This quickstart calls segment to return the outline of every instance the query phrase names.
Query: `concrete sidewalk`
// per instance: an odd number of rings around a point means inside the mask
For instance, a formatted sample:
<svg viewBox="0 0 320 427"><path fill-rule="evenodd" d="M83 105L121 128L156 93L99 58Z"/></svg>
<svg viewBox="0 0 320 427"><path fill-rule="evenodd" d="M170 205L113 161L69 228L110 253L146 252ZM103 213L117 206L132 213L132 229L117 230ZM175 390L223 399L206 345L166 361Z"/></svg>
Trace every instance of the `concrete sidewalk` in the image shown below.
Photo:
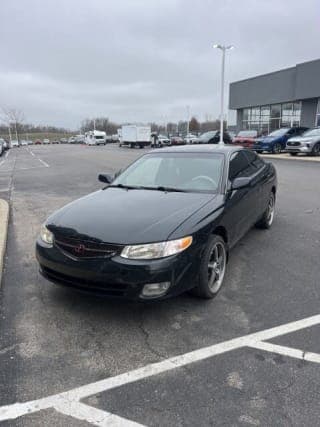
<svg viewBox="0 0 320 427"><path fill-rule="evenodd" d="M1 287L1 283L2 273L4 262L4 257L5 253L7 236L7 232L9 216L9 207L8 203L4 200L0 198L0 289Z"/></svg>

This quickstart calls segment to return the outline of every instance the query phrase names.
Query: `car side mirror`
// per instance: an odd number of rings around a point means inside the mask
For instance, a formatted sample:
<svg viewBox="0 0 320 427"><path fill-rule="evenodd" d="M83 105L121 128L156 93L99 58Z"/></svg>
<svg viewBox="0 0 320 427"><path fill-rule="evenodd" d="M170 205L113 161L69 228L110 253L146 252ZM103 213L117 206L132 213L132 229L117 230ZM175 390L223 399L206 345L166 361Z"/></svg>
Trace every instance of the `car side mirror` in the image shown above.
<svg viewBox="0 0 320 427"><path fill-rule="evenodd" d="M249 177L238 177L240 178L235 178L231 184L231 190L236 190L244 188L250 186L251 180L251 178Z"/></svg>
<svg viewBox="0 0 320 427"><path fill-rule="evenodd" d="M100 181L104 183L111 184L113 180L114 179L110 176L112 175L104 174L99 174L98 178L99 180Z"/></svg>

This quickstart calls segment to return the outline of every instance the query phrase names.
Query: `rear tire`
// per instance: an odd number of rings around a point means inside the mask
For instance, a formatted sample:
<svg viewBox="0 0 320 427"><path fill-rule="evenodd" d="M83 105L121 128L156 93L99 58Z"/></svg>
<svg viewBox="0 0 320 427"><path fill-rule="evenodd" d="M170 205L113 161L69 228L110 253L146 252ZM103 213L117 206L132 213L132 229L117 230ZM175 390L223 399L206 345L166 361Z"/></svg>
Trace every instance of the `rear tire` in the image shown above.
<svg viewBox="0 0 320 427"><path fill-rule="evenodd" d="M274 219L275 209L275 195L272 190L270 194L270 195L267 208L264 213L261 219L257 222L256 226L257 228L266 229L270 229L272 225Z"/></svg>
<svg viewBox="0 0 320 427"><path fill-rule="evenodd" d="M291 157L292 156L296 156L298 154L295 152L290 152Z"/></svg>
<svg viewBox="0 0 320 427"><path fill-rule="evenodd" d="M227 251L226 244L222 237L218 235L212 235L210 238L206 248L202 257L199 274L199 281L197 286L192 291L193 295L206 299L212 299L218 294L223 284L226 269L227 255Z"/></svg>

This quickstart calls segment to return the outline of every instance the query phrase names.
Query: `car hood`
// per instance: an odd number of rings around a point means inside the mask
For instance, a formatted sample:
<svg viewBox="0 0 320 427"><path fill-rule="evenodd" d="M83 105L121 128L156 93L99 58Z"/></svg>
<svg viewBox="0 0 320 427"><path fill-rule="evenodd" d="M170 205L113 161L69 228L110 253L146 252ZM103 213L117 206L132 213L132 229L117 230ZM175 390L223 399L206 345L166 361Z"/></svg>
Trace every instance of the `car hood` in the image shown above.
<svg viewBox="0 0 320 427"><path fill-rule="evenodd" d="M104 242L122 244L130 244L163 241L167 240L171 233L185 221L217 196L213 194L201 193L166 192L149 190L130 190L114 188L106 188L79 199L67 205L48 218L46 225L53 233L58 232L70 237L80 238L84 239L88 238Z"/></svg>
<svg viewBox="0 0 320 427"><path fill-rule="evenodd" d="M263 137L265 138L260 138L256 139L256 142L263 143L271 143L281 139L281 137Z"/></svg>
<svg viewBox="0 0 320 427"><path fill-rule="evenodd" d="M307 141L320 140L320 136L304 136L306 137L301 136L297 136L289 139L288 142L302 142Z"/></svg>

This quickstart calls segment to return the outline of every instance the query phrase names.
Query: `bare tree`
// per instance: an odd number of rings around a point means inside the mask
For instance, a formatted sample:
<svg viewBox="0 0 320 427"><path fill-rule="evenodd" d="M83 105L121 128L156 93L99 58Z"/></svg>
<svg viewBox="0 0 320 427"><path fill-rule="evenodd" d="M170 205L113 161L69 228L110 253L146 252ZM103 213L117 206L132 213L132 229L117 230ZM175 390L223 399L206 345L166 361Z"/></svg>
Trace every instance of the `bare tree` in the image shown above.
<svg viewBox="0 0 320 427"><path fill-rule="evenodd" d="M22 126L22 124L25 118L24 113L20 110L15 108L3 107L2 110L2 120L6 123L9 128L9 132L10 138L11 140L11 126L13 126L15 131L16 139L19 140L18 133L20 130Z"/></svg>

